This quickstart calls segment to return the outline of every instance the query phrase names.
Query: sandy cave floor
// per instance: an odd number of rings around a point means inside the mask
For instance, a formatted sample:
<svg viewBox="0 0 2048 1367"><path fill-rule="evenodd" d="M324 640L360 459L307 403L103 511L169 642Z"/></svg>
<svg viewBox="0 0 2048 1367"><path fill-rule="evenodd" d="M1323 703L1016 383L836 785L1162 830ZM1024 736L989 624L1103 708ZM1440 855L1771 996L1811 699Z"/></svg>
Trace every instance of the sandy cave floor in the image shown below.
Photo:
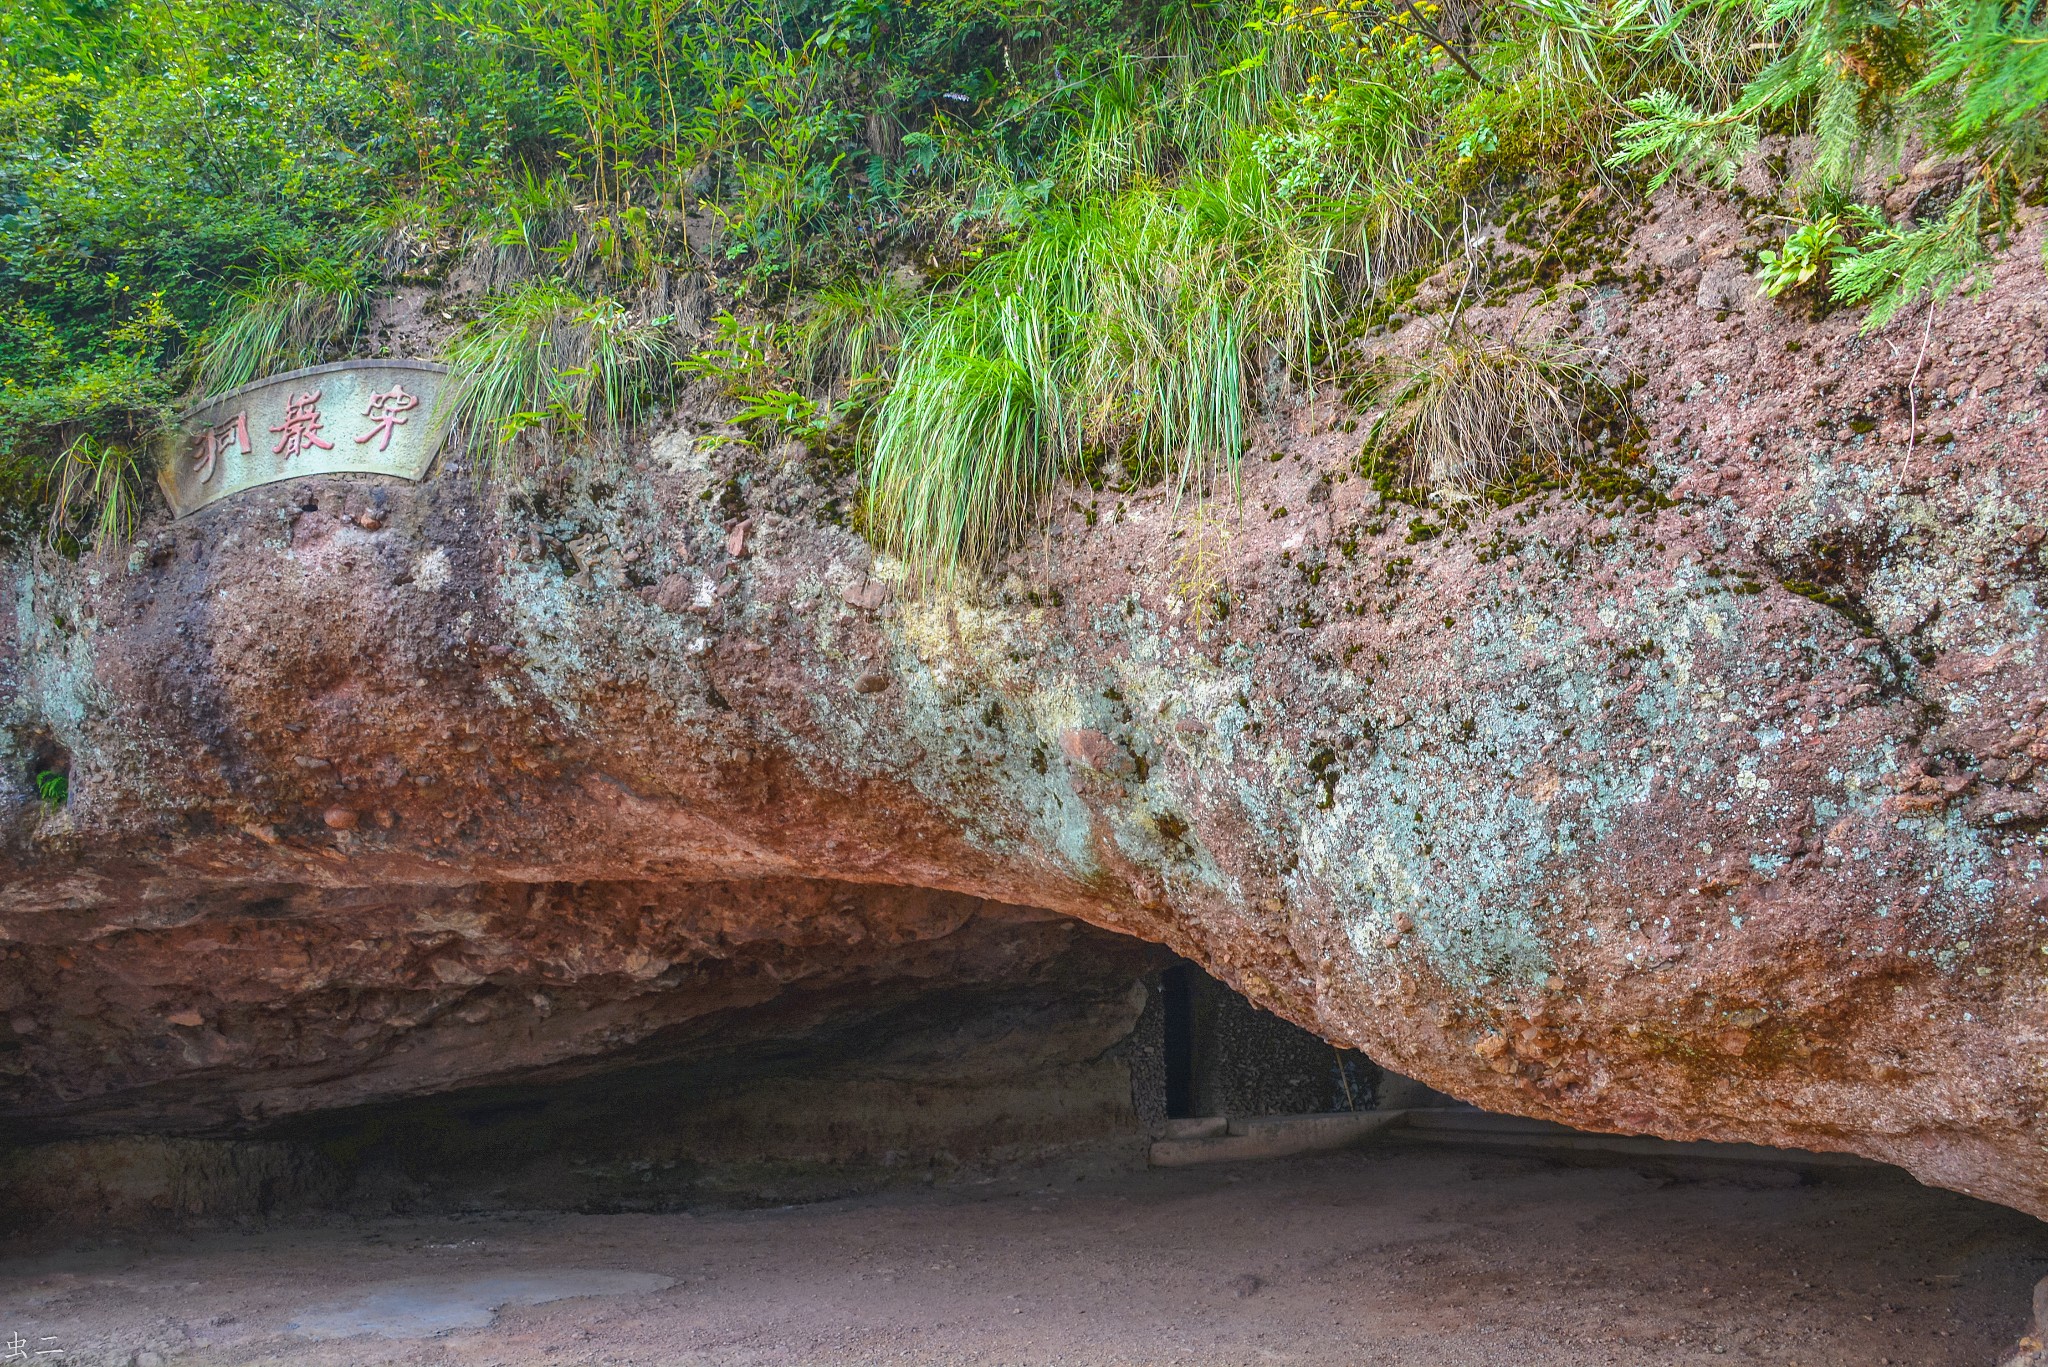
<svg viewBox="0 0 2048 1367"><path fill-rule="evenodd" d="M1988 1367L2018 1332L2033 1281L2048 1270L2048 1225L1880 1170L1807 1180L1787 1171L1680 1162L1587 1167L1465 1150L1384 1147L1331 1156L1243 1166L1080 1176L1068 1171L784 1209L690 1215L546 1215L342 1222L35 1252L16 1244L0 1267L0 1351L63 1351L63 1364L659 1364L665 1367L867 1364L1245 1364L1596 1367L1606 1364Z"/></svg>

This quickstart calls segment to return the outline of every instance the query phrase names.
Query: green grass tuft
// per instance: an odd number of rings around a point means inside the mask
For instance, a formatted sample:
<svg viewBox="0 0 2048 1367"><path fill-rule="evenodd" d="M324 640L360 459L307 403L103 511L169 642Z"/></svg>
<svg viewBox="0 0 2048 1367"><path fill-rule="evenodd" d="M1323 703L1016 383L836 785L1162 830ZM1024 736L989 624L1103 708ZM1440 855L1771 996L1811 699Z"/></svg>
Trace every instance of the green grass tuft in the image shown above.
<svg viewBox="0 0 2048 1367"><path fill-rule="evenodd" d="M73 440L47 477L55 492L49 500L48 533L52 542L61 545L72 543L88 544L98 553L129 540L139 522L147 485L135 448L123 444L106 442L88 434Z"/></svg>
<svg viewBox="0 0 2048 1367"><path fill-rule="evenodd" d="M906 333L926 308L923 294L913 286L889 277L846 281L818 290L795 331L795 349L800 370L811 386L827 391L836 384L852 385L866 377L887 375L893 368L894 356Z"/></svg>
<svg viewBox="0 0 2048 1367"><path fill-rule="evenodd" d="M1579 433L1591 405L1617 396L1587 359L1558 346L1486 341L1455 331L1439 339L1397 383L1387 411L1374 425L1367 442L1368 452L1396 459L1398 484L1470 495L1516 481L1524 476L1561 477L1569 473L1580 453Z"/></svg>
<svg viewBox="0 0 2048 1367"><path fill-rule="evenodd" d="M351 268L331 262L317 262L288 274L277 276L238 294L226 314L204 335L199 348L198 383L203 394L215 394L267 375L318 363L331 353L350 348L368 319L373 295L363 279Z"/></svg>
<svg viewBox="0 0 2048 1367"><path fill-rule="evenodd" d="M1363 224L1373 207L1280 196L1263 162L1246 152L1212 175L1188 177L1177 188L1137 187L1104 207L1047 211L1018 246L975 269L954 296L913 327L900 357L894 386L879 407L868 475L867 530L928 580L986 562L1012 542L1036 501L1088 451L1116 457L1140 479L1169 479L1178 497L1234 475L1245 441L1252 362L1267 351L1302 371L1311 366L1367 256Z"/></svg>
<svg viewBox="0 0 2048 1367"><path fill-rule="evenodd" d="M667 390L675 356L664 319L642 320L611 297L585 298L558 281L529 283L494 298L481 316L451 344L447 357L458 392L455 420L491 467L503 470L515 464L523 447L544 459L553 457L559 437L584 434L614 436Z"/></svg>

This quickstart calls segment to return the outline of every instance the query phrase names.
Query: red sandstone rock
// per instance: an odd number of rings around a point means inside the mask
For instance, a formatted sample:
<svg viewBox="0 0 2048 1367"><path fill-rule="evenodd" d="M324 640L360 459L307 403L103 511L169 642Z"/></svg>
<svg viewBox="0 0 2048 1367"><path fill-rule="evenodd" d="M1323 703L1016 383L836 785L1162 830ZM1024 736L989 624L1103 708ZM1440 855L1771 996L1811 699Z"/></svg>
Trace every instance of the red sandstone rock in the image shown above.
<svg viewBox="0 0 2048 1367"><path fill-rule="evenodd" d="M857 585L849 585L841 591L841 598L849 605L870 612L878 611L888 600L888 590L886 584L870 579L864 579Z"/></svg>
<svg viewBox="0 0 2048 1367"><path fill-rule="evenodd" d="M637 474L648 497L582 507L588 546L644 544L648 602L605 565L567 578L516 509L483 503L464 478L393 491L380 537L309 515L280 543L291 494L261 488L181 524L147 526L139 566L36 558L14 566L18 616L0 652L8 798L0 949L0 1109L53 1129L204 1128L594 1062L637 1042L800 1011L807 991L993 972L1070 916L1171 945L1274 1010L1458 1097L1581 1126L1853 1151L1904 1164L1923 1178L2048 1215L2048 875L2038 737L2048 725L2040 527L2048 488L2031 378L1903 415L1919 339L1860 338L1847 311L1817 322L1735 290L1721 271L1712 314L1681 288L1592 290L1521 318L1526 299L1465 312L1474 327L1576 336L1643 380L1644 459L1607 483L1511 506L1390 506L1354 473L1358 438L1328 392L1266 421L1252 462L1217 589L1228 615L1179 616L1170 490L1120 494L1127 516L1087 518L1088 490L986 584L855 615L842 589L872 558L853 534L805 511L852 495L722 446L705 469ZM1937 315L1943 366L2034 377L2046 363L2038 215L1999 260L1989 292ZM703 613L671 610L669 582L722 547L700 496L742 476L776 553L738 559ZM1621 278L1710 226L1734 242L1738 211L1671 193L1632 231ZM52 811L25 782L66 754L71 799ZM318 815L335 806L388 813L337 842ZM168 1010L202 1014L189 1048L160 1048ZM887 707L853 699L886 659ZM1430 327L1412 322L1380 346L1416 348Z"/></svg>
<svg viewBox="0 0 2048 1367"><path fill-rule="evenodd" d="M693 583L689 577L678 573L664 575L658 583L645 590L648 599L665 612L678 613L687 609L693 600L694 592Z"/></svg>
<svg viewBox="0 0 2048 1367"><path fill-rule="evenodd" d="M1061 733L1060 750L1071 763L1098 773L1114 775L1127 775L1135 770L1130 758L1115 742L1099 731L1086 728L1074 728Z"/></svg>

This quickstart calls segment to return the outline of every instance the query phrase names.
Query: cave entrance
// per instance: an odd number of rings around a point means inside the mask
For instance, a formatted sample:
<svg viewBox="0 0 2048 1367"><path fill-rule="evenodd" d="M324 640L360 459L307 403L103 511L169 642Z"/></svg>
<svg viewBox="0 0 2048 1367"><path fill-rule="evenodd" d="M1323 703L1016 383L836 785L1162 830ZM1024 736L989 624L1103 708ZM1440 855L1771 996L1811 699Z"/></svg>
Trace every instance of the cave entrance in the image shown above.
<svg viewBox="0 0 2048 1367"><path fill-rule="evenodd" d="M1126 1171L1144 1166L1172 1120L1367 1111L1379 1104L1387 1076L1370 1060L1279 1019L1164 947L1046 912L932 893L780 886L771 935L645 981L491 978L367 987L343 1003L307 1003L301 1019L356 1055L384 1096L250 1124L202 1111L217 1095L148 1088L96 1097L89 1133L130 1135L120 1157L161 1177L95 1193L33 1175L42 1161L62 1169L64 1131L0 1121L0 1143L57 1144L23 1168L12 1190L0 1171L0 1225L10 1205L21 1224L132 1202L143 1215L156 1195L190 1213L236 1215L334 1204L383 1213L496 1209L660 1210L787 1203L1062 1164ZM892 917L949 927L929 936L871 933L834 956L788 954L781 940L811 933L786 905L887 929ZM322 923L280 904L237 903L218 912L253 938L282 942ZM189 1016L237 1030L236 1003L198 999ZM263 1146L222 1163L215 1144ZM266 1173L254 1186L219 1174ZM296 1073L250 1077L252 1089Z"/></svg>
<svg viewBox="0 0 2048 1367"><path fill-rule="evenodd" d="M1233 1322L1237 1336L1196 1361L1219 1364L1280 1352L1307 1365L1494 1360L1509 1342L1527 1367L1577 1367L1591 1343L1704 1364L1721 1343L1776 1362L1987 1362L2047 1257L2034 1222L1884 1174L1730 1148L1585 1134L1460 1106L1289 1023L1163 948L1028 908L923 903L930 934L866 937L827 956L781 953L818 925L791 915L755 962L721 959L667 982L475 981L349 1004L353 1021L401 1018L381 1081L427 1089L420 1059L470 1049L509 1073L492 1081L187 1139L150 1131L0 1149L0 1226L185 1227L201 1241L168 1257L133 1239L133 1271L81 1295L69 1270L11 1301L0 1274L0 1313L34 1342L119 1348L112 1361L161 1361L193 1341L153 1338L166 1322L203 1327L221 1361L333 1361L305 1340L465 1333L491 1361L536 1361L534 1346L573 1328L591 1361L797 1362L1150 1361L1198 1316L1203 1334ZM316 1210L356 1218L287 1223L255 1253L220 1224ZM223 911L246 936L318 925L241 901ZM522 1043L545 1029L593 1046L511 1072ZM1930 1257L1969 1276L1926 1278Z"/></svg>
<svg viewBox="0 0 2048 1367"><path fill-rule="evenodd" d="M358 1200L404 1209L497 1206L605 1211L783 1204L918 1183L936 1183L1052 1164L1103 1170L1140 1167L1173 1120L1370 1111L1404 1081L1268 1012L1196 966L1155 946L1075 922L1038 922L1015 933L1047 937L1026 972L992 954L986 976L933 983L913 978L826 991L791 990L773 1003L651 1037L628 1051L518 1080L300 1117L272 1128L264 1137L346 1160L340 1179Z"/></svg>
<svg viewBox="0 0 2048 1367"><path fill-rule="evenodd" d="M1230 1116L1245 1117L1361 1111L1377 1107L1382 1089L1390 1083L1409 1105L1410 1084L1384 1071L1362 1052L1339 1048L1259 1007L1191 962L1177 961L1160 970L1147 987L1157 1000L1140 1019L1135 1031L1134 1103L1141 1119L1150 1122ZM1156 1074L1144 1066L1156 1040Z"/></svg>
<svg viewBox="0 0 2048 1367"><path fill-rule="evenodd" d="M1192 986L1189 980L1192 969L1190 965L1177 965L1162 972L1160 981L1163 1069L1164 1113L1170 1120L1194 1117L1194 1075Z"/></svg>

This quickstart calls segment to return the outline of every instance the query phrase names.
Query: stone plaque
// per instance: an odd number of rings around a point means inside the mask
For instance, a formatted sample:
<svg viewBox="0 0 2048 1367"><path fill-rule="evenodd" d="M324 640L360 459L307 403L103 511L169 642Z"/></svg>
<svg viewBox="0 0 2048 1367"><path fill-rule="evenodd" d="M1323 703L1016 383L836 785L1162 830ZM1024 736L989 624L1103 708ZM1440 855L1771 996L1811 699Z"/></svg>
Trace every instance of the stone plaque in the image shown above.
<svg viewBox="0 0 2048 1367"><path fill-rule="evenodd" d="M446 433L453 404L445 368L427 361L342 361L272 376L208 399L184 414L178 430L164 438L158 452L159 480L178 518L246 488L309 475L348 472L380 474L417 482L426 475Z"/></svg>

